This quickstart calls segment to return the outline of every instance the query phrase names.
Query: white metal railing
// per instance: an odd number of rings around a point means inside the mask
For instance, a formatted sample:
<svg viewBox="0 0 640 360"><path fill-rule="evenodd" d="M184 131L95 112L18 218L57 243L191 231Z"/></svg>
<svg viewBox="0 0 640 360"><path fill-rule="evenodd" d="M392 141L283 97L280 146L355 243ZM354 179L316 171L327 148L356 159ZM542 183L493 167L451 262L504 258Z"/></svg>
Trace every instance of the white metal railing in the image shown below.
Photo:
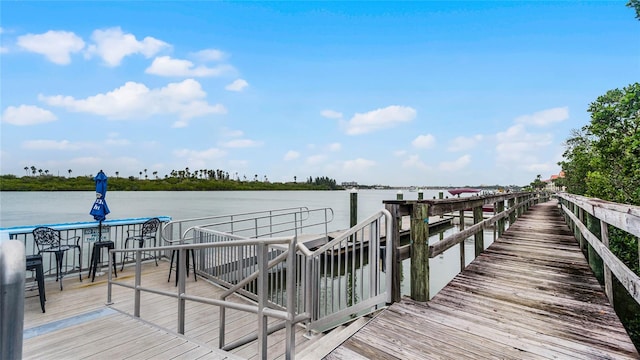
<svg viewBox="0 0 640 360"><path fill-rule="evenodd" d="M239 235L246 238L255 238L275 236L298 235L304 231L324 232L328 233L328 224L334 220L333 209L325 208L310 210L306 207L287 208L213 216L186 219L172 221L163 226L162 233L162 238L169 244L184 242L191 240L184 235L193 227L206 228L231 234Z"/></svg>
<svg viewBox="0 0 640 360"><path fill-rule="evenodd" d="M255 239L198 226L190 228L183 233L183 244L144 249L148 251L160 250L169 251L179 250L179 264L185 264L188 250L195 250L197 254L197 271L199 275L228 288L218 299L206 298L187 294L185 287L185 271L179 271L177 293L141 286L141 262L137 259L134 285L113 281L109 268L108 302L111 303L111 286L117 285L135 289L134 316L140 317L140 293L147 292L176 298L179 303L177 332L184 333L185 301L194 301L220 307L219 347L224 350L231 350L257 339L260 358L266 356L267 335L286 328L286 358L293 358L295 354L295 336L292 327L298 323L304 323L309 331L324 331L384 306L390 301L391 273L383 271L383 265L391 263L391 251L383 251L383 239L391 230L391 214L386 210L381 210L318 248L312 250L297 241L297 236L259 238ZM233 309L257 313L258 330L232 342L226 342L226 309ZM226 299L235 293L253 300L257 305L237 304ZM267 327L266 316L282 320Z"/></svg>
<svg viewBox="0 0 640 360"><path fill-rule="evenodd" d="M72 252L63 257L63 266L67 274L77 274L81 265L83 273L89 269L92 244L99 239L113 241L116 248L123 248L128 232L139 231L142 224L151 218L131 218L106 220L101 223L95 221L85 222L34 225L3 228L0 228L0 232L8 235L10 239L17 240L24 244L26 255L38 254L38 249L33 238L33 230L38 227L43 226L49 227L60 232L60 236L64 245L65 239L81 238L80 244L82 251L82 258L78 261L78 254ZM55 255L52 253L43 255L43 267L48 277L55 276ZM167 216L158 216L161 222L166 223L172 219Z"/></svg>
<svg viewBox="0 0 640 360"><path fill-rule="evenodd" d="M383 251L383 235L389 233L391 224L389 211L381 210L317 248L311 250L303 243L297 240L296 262L292 264L280 261L286 253L286 248L275 246L271 248L267 255L270 260L276 261L275 266L269 268L268 285L268 297L271 307L287 310L291 286L287 287L285 279L289 279L287 272L293 268L295 300L293 305L297 314L310 314L311 318L307 324L309 330L322 331L339 325L350 320L360 313L365 313L389 302L390 298L387 288L390 283L391 272L385 272L383 266L391 262L391 252ZM257 264L257 257L253 248L235 246L210 248L199 253L197 266L198 274L255 301L259 300L256 282L247 280L255 271ZM184 235L196 243L233 243L244 238L236 235L195 227Z"/></svg>
<svg viewBox="0 0 640 360"><path fill-rule="evenodd" d="M304 256L306 283L303 294L307 308L312 313L308 329L315 331L323 331L340 325L362 314L367 313L391 302L390 288L392 276L391 271L385 271L385 264L391 264L392 251L383 251L384 246L382 242L383 236L391 233L392 215L386 210L381 210L337 236L326 244L312 251L301 244L297 245Z"/></svg>
<svg viewBox="0 0 640 360"><path fill-rule="evenodd" d="M272 332L286 327L286 349L285 358L290 359L295 356L295 335L293 325L309 317L304 314L296 315L293 304L294 300L294 293L289 293L287 303L291 305L285 310L273 309L268 300L268 287L269 269L285 261L295 269L295 252L296 244L295 237L290 237L255 239L234 239L234 241L179 245L144 249L126 250L115 249L110 252L136 251L135 279L133 285L113 280L111 270L111 256L109 256L108 288L107 303L112 304L111 294L113 285L134 289L134 317L140 317L141 299L141 293L146 292L176 298L178 302L177 329L179 334L185 334L185 322L186 302L191 301L220 307L222 320L224 320L224 310L228 308L257 314L257 333L250 335L250 341L258 339L258 356L266 359L267 349L267 335ZM250 253L255 255L256 265L254 271L238 283L238 288L251 281L257 282L257 304L245 304L226 300L227 294L220 299L210 298L188 294L186 290L186 271L178 271L178 285L177 292L173 292L141 286L142 266L140 251L157 251L161 250L178 251L179 263L185 264L188 249L203 252L217 248L251 248ZM270 261L269 257L270 249L277 245L286 247L284 255ZM224 344L224 322L221 322L220 328L221 334L221 348L226 349L230 347ZM282 320L278 325L267 327L267 317ZM294 274L287 274L287 286L293 287ZM203 234L216 232L206 229L194 230ZM237 289L231 288L228 293L232 293Z"/></svg>

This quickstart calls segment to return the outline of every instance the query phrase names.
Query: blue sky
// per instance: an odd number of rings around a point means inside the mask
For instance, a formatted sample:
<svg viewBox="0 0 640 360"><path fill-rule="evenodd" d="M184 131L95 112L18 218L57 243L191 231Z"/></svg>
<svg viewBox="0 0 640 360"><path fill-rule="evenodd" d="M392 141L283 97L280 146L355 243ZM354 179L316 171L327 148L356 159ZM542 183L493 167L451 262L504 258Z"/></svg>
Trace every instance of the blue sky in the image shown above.
<svg viewBox="0 0 640 360"><path fill-rule="evenodd" d="M24 168L33 166L59 176L95 175L101 168L110 176L138 176L145 168L149 177L162 177L174 170L220 169L240 178L281 181L320 176L365 184L426 185L528 184L540 173L544 179L558 173L564 142L572 130L589 123L588 104L607 91L638 81L640 73L640 24L625 1L585 2L172 2L0 2L0 6L1 174L27 175Z"/></svg>

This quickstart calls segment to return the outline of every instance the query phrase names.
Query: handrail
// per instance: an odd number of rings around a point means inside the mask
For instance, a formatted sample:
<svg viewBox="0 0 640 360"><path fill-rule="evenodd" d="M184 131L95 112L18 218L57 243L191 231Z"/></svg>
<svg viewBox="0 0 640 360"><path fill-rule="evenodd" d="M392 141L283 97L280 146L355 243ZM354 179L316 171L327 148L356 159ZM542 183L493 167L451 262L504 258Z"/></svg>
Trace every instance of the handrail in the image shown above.
<svg viewBox="0 0 640 360"><path fill-rule="evenodd" d="M15 240L0 240L0 317L2 321L0 324L0 359L22 359L23 337L24 303L25 270L26 266L25 247L20 241Z"/></svg>
<svg viewBox="0 0 640 360"><path fill-rule="evenodd" d="M609 243L608 226L611 225L637 237L640 243L640 206L635 206L610 202L595 198L590 198L560 192L557 197L565 201L560 202L563 211L572 225L578 228L581 238L587 241L603 261L605 268L605 292L613 305L613 292L611 278L611 273L615 276L634 300L640 304L640 278L609 249ZM601 235L602 241L586 227L582 220L583 215L577 216L573 213L577 210L581 212L586 212L600 221ZM576 205L579 209L571 209Z"/></svg>
<svg viewBox="0 0 640 360"><path fill-rule="evenodd" d="M514 207L509 208L467 228L451 235L441 240L435 244L429 246L429 257L433 258L443 253L447 250L463 241L471 236L492 226L499 220L507 218L518 209L526 206L535 201L532 197L522 202L516 203Z"/></svg>
<svg viewBox="0 0 640 360"><path fill-rule="evenodd" d="M505 218L511 224L532 205L542 201L547 201L549 196L547 192L535 193L524 192L479 196L461 198L430 200L392 200L384 201L386 207L394 218L393 232L388 235L391 251L395 252L392 272L394 275L391 294L392 301L401 301L401 280L402 271L399 266L401 260L411 257L411 277L410 281L411 297L418 301L428 301L431 295L430 290L430 274L429 259L436 257L458 244L460 248L460 272L466 267L465 240L470 237L474 237L475 257L479 256L484 250L484 230L497 223L495 235L500 236L505 230L506 223ZM450 216L458 212L461 220L459 231L433 244L429 244L429 219L434 216ZM410 216L410 225L411 243L407 245L400 245L400 225L404 216ZM494 215L486 220L483 215L483 206L487 204L494 204ZM472 211L474 222L470 227L466 226L463 220L465 211Z"/></svg>
<svg viewBox="0 0 640 360"><path fill-rule="evenodd" d="M179 303L178 320L178 332L184 335L185 317L185 301L192 301L221 307L221 313L227 308L254 313L258 315L258 333L253 339L257 338L259 343L258 354L261 358L266 358L267 344L266 336L271 332L267 326L266 317L273 317L284 321L284 325L279 326L287 328L286 357L291 360L295 354L295 336L293 325L308 318L303 315L296 316L293 304L295 293L290 291L287 310L283 311L270 308L267 295L268 290L266 286L269 268L286 259L290 269L296 269L295 257L296 241L294 236L288 237L255 239L239 238L234 241L175 245L158 247L129 249L112 249L109 253L130 252L136 252L136 265L134 285L112 280L112 256L109 257L107 303L112 304L112 285L135 289L134 310L134 317L140 317L140 306L141 292L146 292L177 298ZM214 248L237 247L244 247L254 245L257 249L257 269L251 276L258 281L258 289L259 299L256 305L240 304L235 302L192 295L186 294L186 276L184 271L178 272L178 288L177 293L141 286L142 266L142 257L140 253L147 251L178 250L179 262L185 263L188 250L201 250ZM268 262L268 249L270 245L288 245L286 257L280 256ZM287 283L290 288L294 287L294 271L287 274ZM220 233L207 229L199 229L205 233ZM222 322L221 328L225 327Z"/></svg>
<svg viewBox="0 0 640 360"><path fill-rule="evenodd" d="M182 235L187 231L182 228L189 228L206 225L210 226L223 225L227 225L256 219L269 218L275 215L279 216L294 213L304 213L310 210L306 207L291 207L279 209L257 211L232 214L210 216L193 218L171 221L163 226L161 233L162 239L170 243L180 242L182 240ZM173 232L175 226L178 226L178 238L175 238L169 231ZM235 233L234 229L229 233ZM221 222L217 221L225 219Z"/></svg>

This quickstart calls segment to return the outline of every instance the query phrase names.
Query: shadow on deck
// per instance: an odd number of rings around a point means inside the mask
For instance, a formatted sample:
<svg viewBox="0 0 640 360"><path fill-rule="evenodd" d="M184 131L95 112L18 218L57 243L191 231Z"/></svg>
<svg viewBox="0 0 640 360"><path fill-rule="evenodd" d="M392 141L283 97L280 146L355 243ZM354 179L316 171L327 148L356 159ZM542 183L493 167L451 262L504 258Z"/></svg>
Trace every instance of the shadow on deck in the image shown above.
<svg viewBox="0 0 640 360"><path fill-rule="evenodd" d="M329 354L326 359L366 359L495 358L524 359L553 358L578 359L636 359L640 357L607 299L601 286L594 276L570 230L565 224L555 201L534 206L516 222L497 240L427 303L420 303L407 298L392 305Z"/></svg>

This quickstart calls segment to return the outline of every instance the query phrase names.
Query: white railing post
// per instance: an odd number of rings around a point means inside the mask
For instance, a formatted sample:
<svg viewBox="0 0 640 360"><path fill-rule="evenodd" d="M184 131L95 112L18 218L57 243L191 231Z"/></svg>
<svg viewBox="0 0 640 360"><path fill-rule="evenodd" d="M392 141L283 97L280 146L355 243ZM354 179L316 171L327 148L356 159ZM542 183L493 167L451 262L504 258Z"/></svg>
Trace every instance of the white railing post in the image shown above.
<svg viewBox="0 0 640 360"><path fill-rule="evenodd" d="M24 245L21 241L13 240L0 240L0 317L2 321L0 324L0 359L22 359L23 339L24 307L24 295L26 263L25 249Z"/></svg>
<svg viewBox="0 0 640 360"><path fill-rule="evenodd" d="M134 299L134 316L140 318L141 296L141 290L139 289L141 284L142 266L142 256L141 251L136 250L137 254L136 253L135 272L135 287L134 294L135 292Z"/></svg>
<svg viewBox="0 0 640 360"><path fill-rule="evenodd" d="M176 271L178 278L178 325L177 329L178 333L184 335L185 331L185 321L186 301L183 296L186 291L186 271L188 271L186 265L186 261L188 254L188 249L181 248L178 252L178 260L176 266Z"/></svg>
<svg viewBox="0 0 640 360"><path fill-rule="evenodd" d="M296 261L297 237L294 237L289 243L287 259L287 265L286 278L287 282L286 286L287 300L287 314L288 318L286 322L286 347L285 360L295 359L295 333L293 323L296 316L296 300L297 296L296 277L297 270Z"/></svg>
<svg viewBox="0 0 640 360"><path fill-rule="evenodd" d="M264 310L268 305L268 271L267 267L268 261L268 246L263 243L259 243L257 246L257 250L256 254L257 258L259 273L257 280L258 282L258 339L258 356L263 359L266 359L268 346L267 341L267 322L264 314Z"/></svg>

